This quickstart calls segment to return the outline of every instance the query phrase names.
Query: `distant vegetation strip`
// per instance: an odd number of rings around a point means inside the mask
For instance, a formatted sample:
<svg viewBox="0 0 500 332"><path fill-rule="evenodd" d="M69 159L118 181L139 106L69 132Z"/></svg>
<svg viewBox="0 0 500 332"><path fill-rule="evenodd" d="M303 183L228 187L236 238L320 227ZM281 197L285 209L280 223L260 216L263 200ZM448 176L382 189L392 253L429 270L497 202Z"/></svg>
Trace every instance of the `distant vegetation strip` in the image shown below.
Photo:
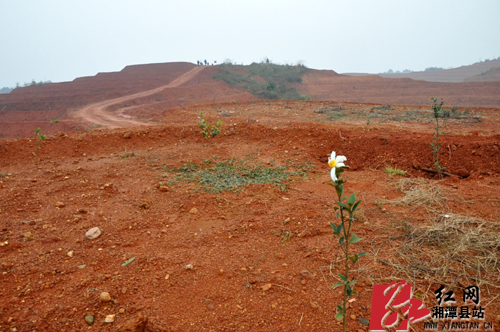
<svg viewBox="0 0 500 332"><path fill-rule="evenodd" d="M302 83L302 75L308 70L303 64L293 65L283 65L264 62L262 63L253 63L249 65L235 65L228 63L219 66L219 73L212 76L214 79L226 82L230 85L242 88L256 96L262 99L279 100L277 99L288 100L310 100L310 97L299 94L292 83ZM262 77L263 81L253 76L258 76ZM245 71L249 73L241 73Z"/></svg>

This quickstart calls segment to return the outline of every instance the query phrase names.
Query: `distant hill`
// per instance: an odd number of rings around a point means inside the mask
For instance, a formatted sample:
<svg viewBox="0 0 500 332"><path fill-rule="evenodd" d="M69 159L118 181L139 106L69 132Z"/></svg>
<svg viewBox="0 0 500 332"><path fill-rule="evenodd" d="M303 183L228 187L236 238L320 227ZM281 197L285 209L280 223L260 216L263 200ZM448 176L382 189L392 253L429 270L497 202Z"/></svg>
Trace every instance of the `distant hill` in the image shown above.
<svg viewBox="0 0 500 332"><path fill-rule="evenodd" d="M4 87L0 89L0 94L5 94L10 93L13 89L14 88Z"/></svg>
<svg viewBox="0 0 500 332"><path fill-rule="evenodd" d="M478 81L487 81L500 80L497 76L491 75L489 79L484 79L470 80L469 78L481 75L496 67L500 67L500 60L492 60L456 68L439 70L429 71L423 71L406 73L388 74L347 73L343 75L356 76L368 76L377 75L386 78L410 78L414 80L422 80L432 82L455 82Z"/></svg>
<svg viewBox="0 0 500 332"><path fill-rule="evenodd" d="M475 82L496 81L500 81L500 67L494 67L489 70L478 75L466 78L465 81L470 82Z"/></svg>

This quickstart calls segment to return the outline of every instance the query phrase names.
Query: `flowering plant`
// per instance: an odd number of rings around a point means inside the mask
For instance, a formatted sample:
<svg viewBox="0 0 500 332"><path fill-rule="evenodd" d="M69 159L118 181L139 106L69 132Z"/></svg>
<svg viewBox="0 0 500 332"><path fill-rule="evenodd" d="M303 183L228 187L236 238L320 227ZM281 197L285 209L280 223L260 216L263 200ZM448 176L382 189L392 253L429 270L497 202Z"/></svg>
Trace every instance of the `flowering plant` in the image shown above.
<svg viewBox="0 0 500 332"><path fill-rule="evenodd" d="M333 285L333 287L343 286L343 300L341 305L337 304L337 311L335 318L339 321L343 321L343 331L346 332L346 313L348 300L357 292L353 288L356 283L353 278L349 281L349 271L359 258L367 254L364 252L352 255L349 251L349 244L354 244L363 240L351 231L352 223L354 220L354 213L359 207L361 201L356 201L356 194L354 193L349 196L349 198L343 197L344 191L343 185L346 181L340 178L341 173L349 167L343 163L348 159L344 156L337 156L333 150L327 164L332 168L330 172L333 183L327 183L336 189L338 200L335 207L336 216L341 219L341 223L337 225L331 221L330 224L333 230L333 234L339 238L338 243L340 248L345 255L345 274L338 274L341 280Z"/></svg>

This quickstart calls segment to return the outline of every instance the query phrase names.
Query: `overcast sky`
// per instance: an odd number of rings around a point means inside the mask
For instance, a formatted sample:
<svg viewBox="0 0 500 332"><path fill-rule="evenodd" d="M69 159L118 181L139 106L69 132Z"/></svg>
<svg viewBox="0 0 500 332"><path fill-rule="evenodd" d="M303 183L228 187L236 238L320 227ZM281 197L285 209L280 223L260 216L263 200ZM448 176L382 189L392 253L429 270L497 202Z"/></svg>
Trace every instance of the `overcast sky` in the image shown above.
<svg viewBox="0 0 500 332"><path fill-rule="evenodd" d="M269 57L274 63L295 63L302 60L309 68L334 70L338 72L364 72L375 73L407 69L422 70L428 67L456 67L500 56L500 0L310 0L306 1L290 0L176 0L0 0L0 88L34 80L70 81L77 77L94 75L100 72L118 71L131 64L205 60L221 62L230 58L233 62L248 64Z"/></svg>

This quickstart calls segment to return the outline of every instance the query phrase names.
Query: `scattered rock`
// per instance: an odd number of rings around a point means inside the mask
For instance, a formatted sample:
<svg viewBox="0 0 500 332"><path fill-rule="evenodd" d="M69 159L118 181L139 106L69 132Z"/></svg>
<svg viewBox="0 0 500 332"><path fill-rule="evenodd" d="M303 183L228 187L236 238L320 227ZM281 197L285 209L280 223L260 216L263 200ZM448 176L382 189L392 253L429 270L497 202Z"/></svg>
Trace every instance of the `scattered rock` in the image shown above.
<svg viewBox="0 0 500 332"><path fill-rule="evenodd" d="M145 209L149 209L151 206L151 204L149 202L145 201L143 201L139 206L139 208Z"/></svg>
<svg viewBox="0 0 500 332"><path fill-rule="evenodd" d="M356 320L356 316L353 314L350 316L352 320Z"/></svg>
<svg viewBox="0 0 500 332"><path fill-rule="evenodd" d="M67 254L71 259L74 255L74 251L72 250L68 252Z"/></svg>
<svg viewBox="0 0 500 332"><path fill-rule="evenodd" d="M124 286L121 291L122 291L122 294L126 294L127 290L126 286L125 288Z"/></svg>
<svg viewBox="0 0 500 332"><path fill-rule="evenodd" d="M111 299L111 297L109 293L107 292L103 292L100 294L100 298L101 302L109 302Z"/></svg>
<svg viewBox="0 0 500 332"><path fill-rule="evenodd" d="M126 132L122 137L125 139L130 139L132 136L131 132Z"/></svg>
<svg viewBox="0 0 500 332"><path fill-rule="evenodd" d="M462 178L466 178L469 177L470 174L466 169L462 168L457 170L456 169L455 174Z"/></svg>
<svg viewBox="0 0 500 332"><path fill-rule="evenodd" d="M107 315L105 319L105 323L110 323L114 322L115 314L110 314L112 315Z"/></svg>
<svg viewBox="0 0 500 332"><path fill-rule="evenodd" d="M186 265L185 269L189 270L193 270L193 268L194 268L192 264L187 264L189 265Z"/></svg>
<svg viewBox="0 0 500 332"><path fill-rule="evenodd" d="M139 311L138 316L138 317L125 323L123 326L117 329L118 332L144 332L147 322L147 317L143 316Z"/></svg>
<svg viewBox="0 0 500 332"><path fill-rule="evenodd" d="M119 311L120 315L121 314L125 313L125 309L124 308L120 308Z"/></svg>
<svg viewBox="0 0 500 332"><path fill-rule="evenodd" d="M57 208L64 208L65 206L66 205L62 202L56 202L55 204Z"/></svg>
<svg viewBox="0 0 500 332"><path fill-rule="evenodd" d="M93 227L95 228L92 228L86 232L86 237L90 240L91 240L95 239L101 235L101 230L97 227Z"/></svg>
<svg viewBox="0 0 500 332"><path fill-rule="evenodd" d="M81 208L77 209L78 214L79 213L86 214L88 213L88 211L82 208Z"/></svg>
<svg viewBox="0 0 500 332"><path fill-rule="evenodd" d="M88 325L92 326L94 323L94 316L90 315L86 315L85 317L85 321L86 321Z"/></svg>
<svg viewBox="0 0 500 332"><path fill-rule="evenodd" d="M197 214L198 213L198 209L197 208L193 208L188 212L191 214Z"/></svg>
<svg viewBox="0 0 500 332"><path fill-rule="evenodd" d="M370 322L368 319L364 318L357 318L358 321L362 324L366 326L368 326Z"/></svg>
<svg viewBox="0 0 500 332"><path fill-rule="evenodd" d="M272 284L267 284L261 287L263 291L265 291L269 290L272 286Z"/></svg>
<svg viewBox="0 0 500 332"><path fill-rule="evenodd" d="M161 192L168 192L169 190L168 186L160 186L159 189Z"/></svg>
<svg viewBox="0 0 500 332"><path fill-rule="evenodd" d="M313 301L310 302L311 307L315 309L319 309L320 307L318 303Z"/></svg>

